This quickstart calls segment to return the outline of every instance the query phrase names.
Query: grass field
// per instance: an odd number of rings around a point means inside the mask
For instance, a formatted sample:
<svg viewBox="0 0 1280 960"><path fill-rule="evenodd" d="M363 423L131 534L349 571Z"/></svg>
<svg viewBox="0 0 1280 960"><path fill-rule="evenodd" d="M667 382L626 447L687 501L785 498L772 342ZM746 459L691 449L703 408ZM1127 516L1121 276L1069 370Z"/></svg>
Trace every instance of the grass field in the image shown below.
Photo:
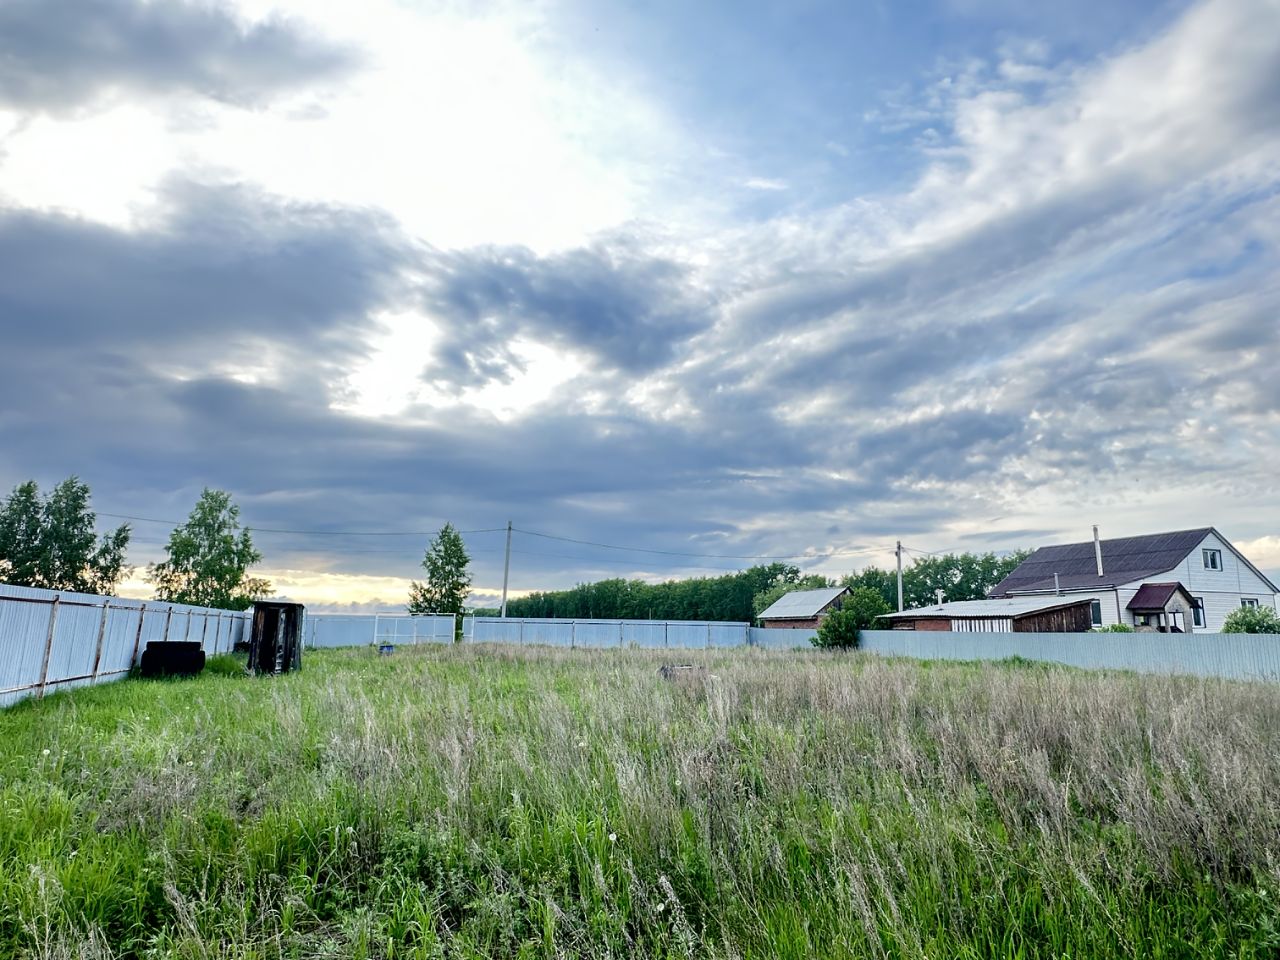
<svg viewBox="0 0 1280 960"><path fill-rule="evenodd" d="M362 649L307 655L304 673L276 679L214 675L186 681L129 681L28 703L0 713L0 956L36 957L909 957L913 958L1280 957L1280 686L1095 674L1029 665L929 665L852 655L727 651L689 656L708 670L673 682L658 677L662 652L428 647L379 658Z"/></svg>

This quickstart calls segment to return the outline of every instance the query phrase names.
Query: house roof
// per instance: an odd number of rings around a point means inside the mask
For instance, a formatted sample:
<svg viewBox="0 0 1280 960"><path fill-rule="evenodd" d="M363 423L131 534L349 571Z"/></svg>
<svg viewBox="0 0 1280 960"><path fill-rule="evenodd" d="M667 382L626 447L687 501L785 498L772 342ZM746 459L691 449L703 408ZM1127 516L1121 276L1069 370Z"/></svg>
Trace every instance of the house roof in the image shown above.
<svg viewBox="0 0 1280 960"><path fill-rule="evenodd" d="M1110 587L1171 571L1211 533L1217 533L1212 526L1188 530L1105 540L1101 541L1104 576L1097 576L1093 541L1043 547L1035 551L991 590L990 597L1005 596L1018 592L1029 592L1055 589L1054 573L1058 574L1061 588Z"/></svg>
<svg viewBox="0 0 1280 960"><path fill-rule="evenodd" d="M817 616L833 601L848 590L847 586L810 590L795 591L785 594L759 615L759 619L805 619Z"/></svg>
<svg viewBox="0 0 1280 960"><path fill-rule="evenodd" d="M882 615L880 619L926 619L1009 618L1013 619L1032 614L1088 604L1092 602L1089 598L1074 599L1060 596L1046 597L1008 597L980 600L954 601Z"/></svg>
<svg viewBox="0 0 1280 960"><path fill-rule="evenodd" d="M1194 605L1194 599L1182 584L1178 582L1169 583L1143 583L1127 605L1127 609L1140 611L1163 610L1173 595L1180 592Z"/></svg>

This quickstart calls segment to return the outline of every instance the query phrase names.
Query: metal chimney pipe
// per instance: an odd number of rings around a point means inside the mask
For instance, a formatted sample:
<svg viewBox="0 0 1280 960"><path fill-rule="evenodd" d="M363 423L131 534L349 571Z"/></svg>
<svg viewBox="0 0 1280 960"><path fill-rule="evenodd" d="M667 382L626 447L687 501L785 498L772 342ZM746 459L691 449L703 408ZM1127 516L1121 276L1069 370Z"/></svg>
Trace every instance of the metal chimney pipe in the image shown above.
<svg viewBox="0 0 1280 960"><path fill-rule="evenodd" d="M1098 527L1095 523L1093 526L1093 533L1097 571L1097 575L1100 577L1104 576L1104 571L1102 553Z"/></svg>
<svg viewBox="0 0 1280 960"><path fill-rule="evenodd" d="M1055 594L1060 596L1062 595L1061 591L1059 574L1056 571L1054 575L1055 589Z"/></svg>

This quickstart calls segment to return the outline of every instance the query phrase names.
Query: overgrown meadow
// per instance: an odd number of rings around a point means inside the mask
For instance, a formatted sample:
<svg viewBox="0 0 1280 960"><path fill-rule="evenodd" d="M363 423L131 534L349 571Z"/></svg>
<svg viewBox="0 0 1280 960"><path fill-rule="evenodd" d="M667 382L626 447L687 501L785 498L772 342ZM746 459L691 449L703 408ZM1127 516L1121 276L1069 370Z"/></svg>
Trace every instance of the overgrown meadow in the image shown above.
<svg viewBox="0 0 1280 960"><path fill-rule="evenodd" d="M729 651L679 656L704 668L666 681L657 670L674 655L655 651L562 651L469 646L402 649L383 659L364 649L307 654L302 674L276 678L206 675L193 681L122 681L0 711L0 956L219 958L332 957L1274 957L1280 954L1280 686L1088 673L1044 666L919 664L848 653Z"/></svg>

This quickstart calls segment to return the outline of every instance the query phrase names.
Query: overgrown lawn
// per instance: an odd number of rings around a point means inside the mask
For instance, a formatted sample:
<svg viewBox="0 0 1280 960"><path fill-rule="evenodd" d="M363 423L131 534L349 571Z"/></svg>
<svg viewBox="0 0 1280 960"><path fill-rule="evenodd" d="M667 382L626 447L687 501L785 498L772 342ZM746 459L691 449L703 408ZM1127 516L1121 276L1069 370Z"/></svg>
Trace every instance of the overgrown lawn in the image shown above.
<svg viewBox="0 0 1280 960"><path fill-rule="evenodd" d="M365 649L307 654L301 675L256 679L226 674L162 682L130 680L0 711L0 956L243 958L308 957L908 957L912 958L1275 957L1280 952L1280 688L1271 685L1089 673L1035 665L929 665L819 652L562 651L489 647L423 647L380 658ZM676 658L705 668L665 681L656 668Z"/></svg>

